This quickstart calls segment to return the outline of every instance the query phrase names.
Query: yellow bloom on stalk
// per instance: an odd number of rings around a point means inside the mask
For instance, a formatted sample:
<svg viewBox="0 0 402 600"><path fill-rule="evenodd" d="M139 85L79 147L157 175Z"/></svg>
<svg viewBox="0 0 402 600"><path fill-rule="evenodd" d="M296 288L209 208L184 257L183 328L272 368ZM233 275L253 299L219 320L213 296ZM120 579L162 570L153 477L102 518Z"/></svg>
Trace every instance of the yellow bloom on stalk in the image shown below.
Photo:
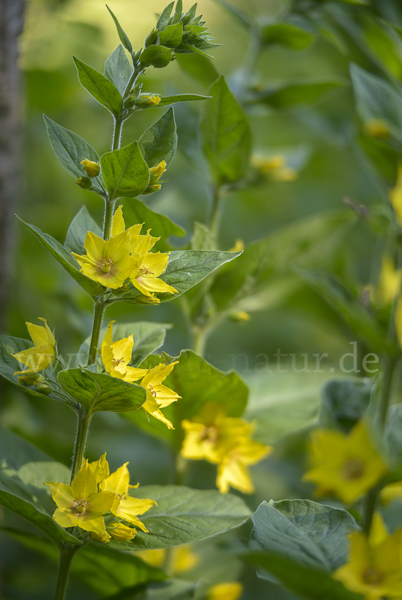
<svg viewBox="0 0 402 600"><path fill-rule="evenodd" d="M130 251L136 262L136 267L131 274L131 282L141 293L149 297L153 297L153 292L162 293L177 293L176 289L169 285L159 278L166 269L170 253L150 252L154 245L161 238L151 236L149 231L144 235L140 234L142 224L135 225L125 230L125 223L121 205L115 211L112 222L112 239L116 236L121 235L125 232L129 234L130 240Z"/></svg>
<svg viewBox="0 0 402 600"><path fill-rule="evenodd" d="M224 583L217 584L209 588L206 593L207 594L205 600L237 600L241 597L243 590L243 585L239 582L230 582Z"/></svg>
<svg viewBox="0 0 402 600"><path fill-rule="evenodd" d="M402 482L397 482L388 485L383 488L380 496L382 504L385 506L396 500L402 501Z"/></svg>
<svg viewBox="0 0 402 600"><path fill-rule="evenodd" d="M114 494L114 501L110 509L115 516L135 525L143 531L148 532L144 524L138 519L137 515L141 515L148 511L152 506L157 504L154 500L144 499L138 499L129 495L129 488L135 488L139 485L133 486L129 484L129 472L127 468L127 462L100 483L100 488L104 491Z"/></svg>
<svg viewBox="0 0 402 600"><path fill-rule="evenodd" d="M110 491L98 491L98 485L96 477L87 460L83 465L73 480L71 486L63 483L51 482L46 483L50 488L52 496L58 508L56 510L53 517L58 524L65 528L77 526L84 530L103 536L106 535L105 523L103 517L111 508L115 502L116 498L115 494Z"/></svg>
<svg viewBox="0 0 402 600"><path fill-rule="evenodd" d="M310 447L310 452L313 468L304 475L303 479L317 484L316 494L321 496L334 495L338 497L346 504L351 504L377 484L387 471L387 467L383 460L372 445L371 441L363 421L360 421L347 436L336 431L321 429L317 429L313 432Z"/></svg>
<svg viewBox="0 0 402 600"><path fill-rule="evenodd" d="M74 257L81 266L81 271L84 275L108 288L116 289L122 286L134 270L138 268L140 261L139 257L134 257L130 255L130 235L126 232L118 235L106 241L91 232L88 232L85 239L84 247L87 251L87 255L80 255L72 253Z"/></svg>
<svg viewBox="0 0 402 600"><path fill-rule="evenodd" d="M251 165L258 170L259 173L263 175L267 175L278 181L292 181L297 178L298 174L296 170L291 168L286 165L286 157L282 155L265 156L256 154L251 157Z"/></svg>
<svg viewBox="0 0 402 600"><path fill-rule="evenodd" d="M98 176L100 172L100 166L97 162L91 161L85 158L80 164L82 164L85 170L88 177L92 178Z"/></svg>
<svg viewBox="0 0 402 600"><path fill-rule="evenodd" d="M160 364L149 371L139 384L147 390L147 395L146 400L142 407L145 411L158 420L162 422L170 429L174 429L173 425L164 415L161 410L181 398L178 394L166 386L162 383L172 371L178 360L168 365Z"/></svg>
<svg viewBox="0 0 402 600"><path fill-rule="evenodd" d="M398 166L398 171L396 183L394 188L389 191L389 198L392 206L395 212L397 222L402 226L402 164Z"/></svg>
<svg viewBox="0 0 402 600"><path fill-rule="evenodd" d="M216 405L209 404L205 406L199 416L192 421L183 421L182 426L186 433L181 451L181 455L185 458L194 460L203 459L218 465L217 486L221 493L228 493L230 486L244 493L252 493L254 489L248 467L259 462L271 452L273 448L250 439L255 426L240 418L227 417Z"/></svg>
<svg viewBox="0 0 402 600"><path fill-rule="evenodd" d="M385 597L390 598L402 598L402 557L401 552L402 532L398 531L389 536L380 517L373 521L372 532L368 538L363 532L355 532L349 535L350 545L347 563L339 568L332 576L339 581L348 589L359 594L363 594L367 600L379 600Z"/></svg>
<svg viewBox="0 0 402 600"><path fill-rule="evenodd" d="M382 265L380 275L378 294L377 293L380 304L391 304L401 288L402 278L402 270L397 270L392 259L388 254L382 258Z"/></svg>
<svg viewBox="0 0 402 600"><path fill-rule="evenodd" d="M39 318L44 324L44 326L35 325L28 322L26 324L30 336L34 344L34 347L21 351L15 354L11 354L18 362L28 367L23 371L17 371L13 375L21 374L24 376L42 371L52 363L56 358L55 339L45 319Z"/></svg>
<svg viewBox="0 0 402 600"><path fill-rule="evenodd" d="M134 342L133 335L115 342L112 341L113 335L113 326L114 320L109 325L101 347L101 355L103 364L107 373L113 377L125 380L131 383L136 381L144 377L148 373L148 369L141 369L128 366L131 359Z"/></svg>
<svg viewBox="0 0 402 600"><path fill-rule="evenodd" d="M167 165L166 161L162 160L159 164L149 169L150 175L150 182L147 188L143 194L148 194L160 191L161 186L158 182L163 174L166 170Z"/></svg>
<svg viewBox="0 0 402 600"><path fill-rule="evenodd" d="M169 572L173 576L190 571L196 567L200 562L201 560L200 556L193 552L190 544L184 544L180 546L171 548L168 556L167 549L158 549L139 551L135 554L149 564L156 567L163 568ZM166 563L168 557L168 565Z"/></svg>
<svg viewBox="0 0 402 600"><path fill-rule="evenodd" d="M390 136L390 132L389 127L386 121L382 119L377 119L373 118L365 121L364 125L364 129L367 134L371 136L376 138L385 139Z"/></svg>

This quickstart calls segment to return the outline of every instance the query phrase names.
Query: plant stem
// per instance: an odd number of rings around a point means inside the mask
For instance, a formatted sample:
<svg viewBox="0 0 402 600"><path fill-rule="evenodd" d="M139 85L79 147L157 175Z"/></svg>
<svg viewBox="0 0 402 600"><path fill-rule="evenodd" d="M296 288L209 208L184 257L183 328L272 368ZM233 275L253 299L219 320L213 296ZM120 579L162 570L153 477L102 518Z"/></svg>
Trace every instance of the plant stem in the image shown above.
<svg viewBox="0 0 402 600"><path fill-rule="evenodd" d="M366 495L363 501L363 529L367 536L369 536L371 529L374 514L378 495L378 489L374 488L369 491Z"/></svg>
<svg viewBox="0 0 402 600"><path fill-rule="evenodd" d="M212 203L212 207L208 223L209 228L214 237L216 238L218 234L220 221L220 203L222 196L220 188L213 186Z"/></svg>
<svg viewBox="0 0 402 600"><path fill-rule="evenodd" d="M65 596L68 579L72 560L75 553L74 547L70 546L64 546L60 551L60 552L57 581L55 593L54 600L64 600Z"/></svg>
<svg viewBox="0 0 402 600"><path fill-rule="evenodd" d="M200 356L203 357L205 350L208 332L206 328L195 325L194 324L192 332L192 343L191 345L194 352Z"/></svg>
<svg viewBox="0 0 402 600"><path fill-rule="evenodd" d="M82 465L82 461L83 461L86 443L89 427L92 416L91 412L87 413L82 408L78 415L78 421L75 444L74 450L73 461L71 472L71 482L78 472Z"/></svg>
<svg viewBox="0 0 402 600"><path fill-rule="evenodd" d="M115 118L114 121L114 126L112 142L112 149L113 151L120 148L121 136L122 135L123 121L119 118Z"/></svg>
<svg viewBox="0 0 402 600"><path fill-rule="evenodd" d="M91 365L95 363L97 350L99 343L100 332L102 323L103 315L105 310L105 306L102 300L98 299L95 302L94 318L89 351L87 365Z"/></svg>
<svg viewBox="0 0 402 600"><path fill-rule="evenodd" d="M379 415L381 427L383 430L385 425L389 403L391 397L392 383L395 366L395 362L390 356L386 356L383 360L383 373L382 390L379 405Z"/></svg>
<svg viewBox="0 0 402 600"><path fill-rule="evenodd" d="M112 224L114 212L115 202L114 200L106 200L105 206L104 219L104 227L103 236L106 241L110 239L111 235Z"/></svg>

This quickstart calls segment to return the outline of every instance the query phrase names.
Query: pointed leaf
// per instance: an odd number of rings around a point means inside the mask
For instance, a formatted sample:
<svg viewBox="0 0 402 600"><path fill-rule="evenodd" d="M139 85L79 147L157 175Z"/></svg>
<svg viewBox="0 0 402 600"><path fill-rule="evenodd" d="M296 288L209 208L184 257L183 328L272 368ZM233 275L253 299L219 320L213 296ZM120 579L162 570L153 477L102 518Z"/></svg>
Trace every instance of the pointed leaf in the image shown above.
<svg viewBox="0 0 402 600"><path fill-rule="evenodd" d="M151 66L155 68L163 68L167 66L171 61L173 57L173 49L160 45L150 45L144 50L140 56L140 62L142 67L145 68Z"/></svg>
<svg viewBox="0 0 402 600"><path fill-rule="evenodd" d="M143 230L152 229L151 235L162 238L155 244L155 250L162 251L166 251L170 249L170 246L167 242L170 236L184 237L185 233L184 229L174 223L167 217L152 210L144 203L140 200L136 199L132 199L129 204L125 208L125 215L130 217L130 222L139 223L144 223Z"/></svg>
<svg viewBox="0 0 402 600"><path fill-rule="evenodd" d="M312 42L314 38L313 34L306 30L289 23L283 22L281 23L271 23L263 27L260 33L261 40L264 45L280 45L292 50L302 50L308 47Z"/></svg>
<svg viewBox="0 0 402 600"><path fill-rule="evenodd" d="M166 6L159 17L159 18L156 25L156 30L160 31L165 28L170 18L172 10L174 5L174 1L173 1Z"/></svg>
<svg viewBox="0 0 402 600"><path fill-rule="evenodd" d="M78 270L78 264L68 251L56 240L49 235L42 232L36 226L28 224L18 217L21 222L33 233L50 253L90 296L95 297L104 291L103 286L89 279Z"/></svg>
<svg viewBox="0 0 402 600"><path fill-rule="evenodd" d="M132 69L129 61L123 48L120 44L108 58L105 63L104 75L113 83L122 96L123 96L132 73Z"/></svg>
<svg viewBox="0 0 402 600"><path fill-rule="evenodd" d="M189 101L193 101L206 100L211 99L211 96L205 96L197 94L180 94L176 95L161 97L161 102L157 105L158 107L165 106L181 102Z"/></svg>
<svg viewBox="0 0 402 600"><path fill-rule="evenodd" d="M64 246L69 253L74 252L77 254L82 255L86 254L86 251L84 247L85 238L88 231L91 231L99 237L102 237L102 230L91 216L85 206L83 206L74 218L68 230Z"/></svg>
<svg viewBox="0 0 402 600"><path fill-rule="evenodd" d="M80 369L70 369L59 372L58 379L60 384L66 392L84 407L88 411L97 412L101 411L124 412L136 410L142 406L146 399L146 391L138 385L128 383L104 373L96 373Z"/></svg>
<svg viewBox="0 0 402 600"><path fill-rule="evenodd" d="M44 119L47 131L52 148L61 165L74 177L78 178L86 175L85 169L81 163L85 158L96 163L100 164L100 158L97 152L82 138L73 132L59 125L44 114ZM92 184L98 193L103 193L102 176L92 178Z"/></svg>
<svg viewBox="0 0 402 600"><path fill-rule="evenodd" d="M246 118L242 109L228 87L224 78L220 77L213 85L210 90L213 99L205 105L205 110L201 126L203 150L208 163L212 178L217 186L241 179L248 171L251 148L251 132Z"/></svg>
<svg viewBox="0 0 402 600"><path fill-rule="evenodd" d="M118 34L121 42L126 49L131 53L132 53L132 46L130 41L127 35L126 35L119 22L113 13L107 5L106 6L113 19L115 23Z"/></svg>
<svg viewBox="0 0 402 600"><path fill-rule="evenodd" d="M49 481L56 481L68 483L70 479L70 470L62 464L52 461L52 459L29 443L10 431L0 428L0 504L24 518L40 529L57 545L62 546L65 542L77 545L82 543L56 523L52 517L55 507L48 487L42 482Z"/></svg>
<svg viewBox="0 0 402 600"><path fill-rule="evenodd" d="M85 89L91 94L93 98L106 108L116 117L120 115L122 108L122 97L120 93L113 83L112 83L103 75L88 65L87 65L75 57L73 57L76 66L80 82Z"/></svg>
<svg viewBox="0 0 402 600"><path fill-rule="evenodd" d="M160 43L164 46L171 48L175 48L181 44L183 33L183 26L181 22L167 26L164 30L162 30L159 34Z"/></svg>
<svg viewBox="0 0 402 600"><path fill-rule="evenodd" d="M368 406L370 401L373 384L373 378L369 379L341 380L328 381L325 386L322 392L322 400L320 412L320 426L324 428L336 429L346 434L353 428L362 417Z"/></svg>
<svg viewBox="0 0 402 600"><path fill-rule="evenodd" d="M247 520L250 515L250 511L242 499L230 494L223 495L216 491L196 490L179 486L153 486L139 487L131 492L131 496L142 499L154 499L158 504L139 517L149 531L149 534L138 530L136 536L132 541L126 542L110 541L110 547L126 551L141 549L167 548L186 543L198 541L218 535L239 526Z"/></svg>
<svg viewBox="0 0 402 600"><path fill-rule="evenodd" d="M158 164L164 159L169 167L177 148L177 131L173 108L170 108L165 114L148 129L144 133L141 137L140 142L144 158L150 168ZM152 141L146 141L152 135Z"/></svg>
<svg viewBox="0 0 402 600"><path fill-rule="evenodd" d="M150 176L149 169L141 153L138 142L135 142L120 149L104 154L101 158L102 173L111 199L122 197L133 197L142 193L148 187Z"/></svg>

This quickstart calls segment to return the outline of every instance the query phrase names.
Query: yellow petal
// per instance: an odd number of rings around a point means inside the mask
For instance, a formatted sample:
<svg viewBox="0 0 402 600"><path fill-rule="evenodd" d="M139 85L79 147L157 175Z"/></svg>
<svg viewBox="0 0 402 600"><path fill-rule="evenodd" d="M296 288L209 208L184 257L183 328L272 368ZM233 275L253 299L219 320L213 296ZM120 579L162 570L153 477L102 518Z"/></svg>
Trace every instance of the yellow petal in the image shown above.
<svg viewBox="0 0 402 600"><path fill-rule="evenodd" d="M63 483L53 482L48 482L44 484L49 486L53 499L59 508L69 509L71 505L75 498L73 490L71 486Z"/></svg>
<svg viewBox="0 0 402 600"><path fill-rule="evenodd" d="M148 371L147 369L142 369L128 366L125 370L124 376L124 380L130 383L132 383L138 381L143 378L147 375Z"/></svg>
<svg viewBox="0 0 402 600"><path fill-rule="evenodd" d="M144 259L142 265L145 268L150 271L153 276L158 277L165 271L169 260L170 253L152 252L154 253L148 253Z"/></svg>
<svg viewBox="0 0 402 600"><path fill-rule="evenodd" d="M106 451L97 462L96 461L89 463L89 467L95 478L95 479L98 484L108 477L110 473L108 461L106 459Z"/></svg>
<svg viewBox="0 0 402 600"><path fill-rule="evenodd" d="M123 216L122 208L121 204L116 210L113 216L112 223L111 233L111 237L114 237L125 231L125 224Z"/></svg>
<svg viewBox="0 0 402 600"><path fill-rule="evenodd" d="M108 530L113 538L119 541L127 541L131 540L135 537L136 533L136 529L127 526L121 523L112 524L108 526Z"/></svg>
<svg viewBox="0 0 402 600"><path fill-rule="evenodd" d="M97 493L97 484L95 476L92 470L87 461L85 461L83 465L78 472L71 484L72 489L76 499L87 499L94 494Z"/></svg>
<svg viewBox="0 0 402 600"><path fill-rule="evenodd" d="M105 523L103 517L101 516L89 514L87 513L84 518L79 518L77 525L82 529L89 532L93 532L99 535L105 536L107 532L106 533Z"/></svg>
<svg viewBox="0 0 402 600"><path fill-rule="evenodd" d="M89 507L88 511L93 514L98 514L103 515L107 513L112 507L115 501L116 496L113 492L109 491L101 491L88 498Z"/></svg>
<svg viewBox="0 0 402 600"><path fill-rule="evenodd" d="M129 480L130 476L127 467L128 461L118 469L107 478L102 484L102 489L110 491L120 495L125 495L128 491Z"/></svg>
<svg viewBox="0 0 402 600"><path fill-rule="evenodd" d="M221 493L228 493L230 486L244 493L250 494L254 492L254 487L251 480L247 467L238 460L228 458L218 466L217 485L218 488Z"/></svg>
<svg viewBox="0 0 402 600"><path fill-rule="evenodd" d="M156 277L149 275L141 275L140 277L136 277L131 279L134 286L142 293L146 295L151 295L151 293L177 293L177 291L174 287L169 285L162 280Z"/></svg>
<svg viewBox="0 0 402 600"><path fill-rule="evenodd" d="M137 517L137 515L141 515L148 511L153 505L157 505L155 501L147 499L138 499L130 497L126 497L120 501L117 511L116 510L116 515L135 525L143 531L148 532L147 528L145 526Z"/></svg>
<svg viewBox="0 0 402 600"><path fill-rule="evenodd" d="M159 408L159 406L156 401L151 395L147 394L147 399L142 407L146 412L150 414L155 418L165 424L169 429L173 430L174 428L173 424L165 417Z"/></svg>
<svg viewBox="0 0 402 600"><path fill-rule="evenodd" d="M149 384L153 385L157 385L162 383L168 376L173 370L175 365L178 364L178 361L174 361L168 365L162 363L153 368L149 370L148 374L144 378L141 383L143 387L147 387Z"/></svg>
<svg viewBox="0 0 402 600"><path fill-rule="evenodd" d="M107 242L92 232L88 231L85 238L84 247L87 252L89 258L96 262L101 258L105 256L105 251ZM73 256L78 260L76 255Z"/></svg>
<svg viewBox="0 0 402 600"><path fill-rule="evenodd" d="M26 324L31 338L33 342L36 347L50 345L55 344L55 340L53 335L50 329L47 324L46 320L40 317L39 320L43 321L45 325L41 326L35 325L27 322Z"/></svg>
<svg viewBox="0 0 402 600"><path fill-rule="evenodd" d="M78 517L65 510L57 508L53 515L53 519L60 525L65 528L77 526L78 522Z"/></svg>
<svg viewBox="0 0 402 600"><path fill-rule="evenodd" d="M205 600L238 600L242 594L243 590L242 584L238 582L230 582L226 583L222 583L215 585L211 587L206 591L207 595Z"/></svg>
<svg viewBox="0 0 402 600"><path fill-rule="evenodd" d="M19 362L28 367L25 371L16 371L14 375L24 373L22 374L36 373L44 369L52 363L56 357L55 349L53 345L46 345L48 346L35 347L22 351L12 356Z"/></svg>

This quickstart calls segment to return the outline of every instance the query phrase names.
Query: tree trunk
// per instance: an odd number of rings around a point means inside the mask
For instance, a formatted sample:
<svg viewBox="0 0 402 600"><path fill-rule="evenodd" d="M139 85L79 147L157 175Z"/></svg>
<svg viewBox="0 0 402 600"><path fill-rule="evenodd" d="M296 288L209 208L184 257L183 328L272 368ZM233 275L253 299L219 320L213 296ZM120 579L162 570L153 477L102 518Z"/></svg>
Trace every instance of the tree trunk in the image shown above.
<svg viewBox="0 0 402 600"><path fill-rule="evenodd" d="M22 119L20 85L21 78L18 66L18 39L23 27L25 0L0 0L0 255L1 259L0 276L0 332L4 328L7 303L7 295L12 264L13 248L14 215L21 188L21 166L22 146L21 125Z"/></svg>

